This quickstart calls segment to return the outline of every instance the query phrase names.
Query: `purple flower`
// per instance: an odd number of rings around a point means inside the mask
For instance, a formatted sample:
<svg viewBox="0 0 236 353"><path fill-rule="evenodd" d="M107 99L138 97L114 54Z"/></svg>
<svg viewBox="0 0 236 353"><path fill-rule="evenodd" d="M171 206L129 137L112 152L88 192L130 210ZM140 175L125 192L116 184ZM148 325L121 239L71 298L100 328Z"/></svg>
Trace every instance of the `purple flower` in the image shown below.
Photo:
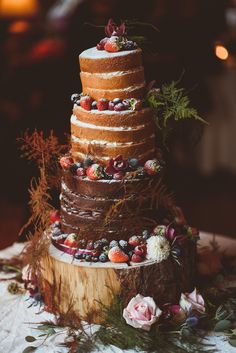
<svg viewBox="0 0 236 353"><path fill-rule="evenodd" d="M113 35L120 37L125 35L126 27L125 29L125 24L123 21L119 27L117 24L112 20L114 19L109 19L107 26L105 26L105 32L108 37L115 36Z"/></svg>
<svg viewBox="0 0 236 353"><path fill-rule="evenodd" d="M115 158L110 159L108 165L105 170L105 173L112 175L115 174L120 171L125 171L128 167L128 163L127 161L123 159L121 155L120 155Z"/></svg>

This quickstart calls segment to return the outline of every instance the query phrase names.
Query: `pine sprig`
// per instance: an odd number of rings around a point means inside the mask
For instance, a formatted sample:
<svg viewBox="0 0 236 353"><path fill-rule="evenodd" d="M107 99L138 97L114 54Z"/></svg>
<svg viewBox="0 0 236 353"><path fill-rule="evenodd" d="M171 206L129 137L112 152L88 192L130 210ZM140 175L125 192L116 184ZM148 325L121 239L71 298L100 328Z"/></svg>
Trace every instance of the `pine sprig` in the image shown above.
<svg viewBox="0 0 236 353"><path fill-rule="evenodd" d="M194 120L201 123L208 124L198 113L196 109L191 106L190 99L186 93L184 88L178 88L178 82L173 81L169 84L163 84L160 89L151 89L148 91L146 99L148 104L154 111L154 120L158 129L162 135L163 143L166 144L167 139L176 126L176 123L186 120Z"/></svg>

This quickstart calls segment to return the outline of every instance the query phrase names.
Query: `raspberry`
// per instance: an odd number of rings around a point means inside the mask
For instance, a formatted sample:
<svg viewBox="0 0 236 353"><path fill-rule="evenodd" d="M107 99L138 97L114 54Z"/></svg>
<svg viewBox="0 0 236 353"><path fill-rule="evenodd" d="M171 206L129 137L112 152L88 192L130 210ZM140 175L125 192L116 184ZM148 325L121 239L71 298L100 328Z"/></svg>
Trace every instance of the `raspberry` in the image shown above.
<svg viewBox="0 0 236 353"><path fill-rule="evenodd" d="M109 109L108 108L108 100L104 98L101 98L97 103L97 109L101 111Z"/></svg>
<svg viewBox="0 0 236 353"><path fill-rule="evenodd" d="M82 96L80 100L80 105L83 109L87 110L91 110L91 108L93 100L91 97L87 96Z"/></svg>

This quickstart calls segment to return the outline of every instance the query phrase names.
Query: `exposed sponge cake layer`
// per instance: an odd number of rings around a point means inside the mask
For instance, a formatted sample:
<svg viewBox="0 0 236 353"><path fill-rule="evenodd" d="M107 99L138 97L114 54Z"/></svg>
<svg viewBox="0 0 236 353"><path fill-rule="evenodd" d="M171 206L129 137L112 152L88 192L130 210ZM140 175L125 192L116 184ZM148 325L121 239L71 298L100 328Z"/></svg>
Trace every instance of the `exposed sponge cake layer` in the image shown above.
<svg viewBox="0 0 236 353"><path fill-rule="evenodd" d="M95 46L91 48L86 50L82 52L79 56L80 66L80 70L83 72L97 73L119 71L124 71L128 70L142 66L142 53L141 49L132 50L126 51L121 51L114 53L110 53L103 50L97 50Z"/></svg>
<svg viewBox="0 0 236 353"><path fill-rule="evenodd" d="M98 101L99 99L104 98L108 100L112 100L116 98L125 99L132 98L141 99L144 97L145 89L145 82L140 83L142 84L128 86L128 87L117 89L118 88L108 89L100 89L88 87L83 87L83 93L88 95L92 97L96 100Z"/></svg>

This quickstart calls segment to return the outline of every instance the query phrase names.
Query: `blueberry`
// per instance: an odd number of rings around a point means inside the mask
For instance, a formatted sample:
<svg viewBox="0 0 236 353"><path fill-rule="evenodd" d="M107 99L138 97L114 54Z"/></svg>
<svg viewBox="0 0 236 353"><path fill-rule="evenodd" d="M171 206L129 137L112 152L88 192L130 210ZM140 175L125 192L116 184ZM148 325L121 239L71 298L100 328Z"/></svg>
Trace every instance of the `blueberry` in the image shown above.
<svg viewBox="0 0 236 353"><path fill-rule="evenodd" d="M78 106L80 106L80 99L76 100L75 104Z"/></svg>
<svg viewBox="0 0 236 353"><path fill-rule="evenodd" d="M70 166L70 170L73 175L76 175L76 172L78 168L77 164L73 164Z"/></svg>
<svg viewBox="0 0 236 353"><path fill-rule="evenodd" d="M81 96L77 93L75 93L71 95L71 101L75 103L80 97Z"/></svg>
<svg viewBox="0 0 236 353"><path fill-rule="evenodd" d="M129 251L127 255L128 255L131 260L133 253L133 252L134 251Z"/></svg>
<svg viewBox="0 0 236 353"><path fill-rule="evenodd" d="M92 109L97 109L97 103L98 102L94 101L92 103Z"/></svg>
<svg viewBox="0 0 236 353"><path fill-rule="evenodd" d="M90 157L86 157L84 160L84 167L88 167L92 165L93 163L92 159Z"/></svg>
<svg viewBox="0 0 236 353"><path fill-rule="evenodd" d="M104 253L102 253L99 257L99 261L102 262L107 262L108 260L108 256Z"/></svg>
<svg viewBox="0 0 236 353"><path fill-rule="evenodd" d="M61 228L61 224L60 221L55 221L53 225L55 228Z"/></svg>
<svg viewBox="0 0 236 353"><path fill-rule="evenodd" d="M120 247L124 249L127 248L128 244L128 242L124 240L120 240L119 243Z"/></svg>
<svg viewBox="0 0 236 353"><path fill-rule="evenodd" d="M109 243L109 241L105 238L103 238L99 241L101 241L103 245L108 245Z"/></svg>
<svg viewBox="0 0 236 353"><path fill-rule="evenodd" d="M56 227L55 227L52 232L52 236L56 237L62 234L62 232L60 228Z"/></svg>
<svg viewBox="0 0 236 353"><path fill-rule="evenodd" d="M98 257L92 257L92 261L94 262L98 262Z"/></svg>
<svg viewBox="0 0 236 353"><path fill-rule="evenodd" d="M113 103L116 104L120 103L123 101L119 98L115 98L114 100L113 98Z"/></svg>
<svg viewBox="0 0 236 353"><path fill-rule="evenodd" d="M76 253L74 256L76 260L77 258L78 260L83 259L83 254Z"/></svg>
<svg viewBox="0 0 236 353"><path fill-rule="evenodd" d="M112 240L109 245L110 248L112 248L116 246L118 246L118 241L114 240Z"/></svg>
<svg viewBox="0 0 236 353"><path fill-rule="evenodd" d="M197 326L199 320L198 319L196 316L191 316L186 319L186 323L189 327L193 327Z"/></svg>
<svg viewBox="0 0 236 353"><path fill-rule="evenodd" d="M86 256L85 254L85 261L90 262L92 261L92 256L87 254Z"/></svg>
<svg viewBox="0 0 236 353"><path fill-rule="evenodd" d="M149 238L150 236L150 234L148 230L144 230L142 233L143 239L145 239L145 240Z"/></svg>
<svg viewBox="0 0 236 353"><path fill-rule="evenodd" d="M77 164L76 162L77 168L81 168L82 167L82 163L81 162L77 162Z"/></svg>
<svg viewBox="0 0 236 353"><path fill-rule="evenodd" d="M130 167L134 168L137 167L138 163L138 159L134 158L131 159L130 158L128 162L130 166Z"/></svg>

